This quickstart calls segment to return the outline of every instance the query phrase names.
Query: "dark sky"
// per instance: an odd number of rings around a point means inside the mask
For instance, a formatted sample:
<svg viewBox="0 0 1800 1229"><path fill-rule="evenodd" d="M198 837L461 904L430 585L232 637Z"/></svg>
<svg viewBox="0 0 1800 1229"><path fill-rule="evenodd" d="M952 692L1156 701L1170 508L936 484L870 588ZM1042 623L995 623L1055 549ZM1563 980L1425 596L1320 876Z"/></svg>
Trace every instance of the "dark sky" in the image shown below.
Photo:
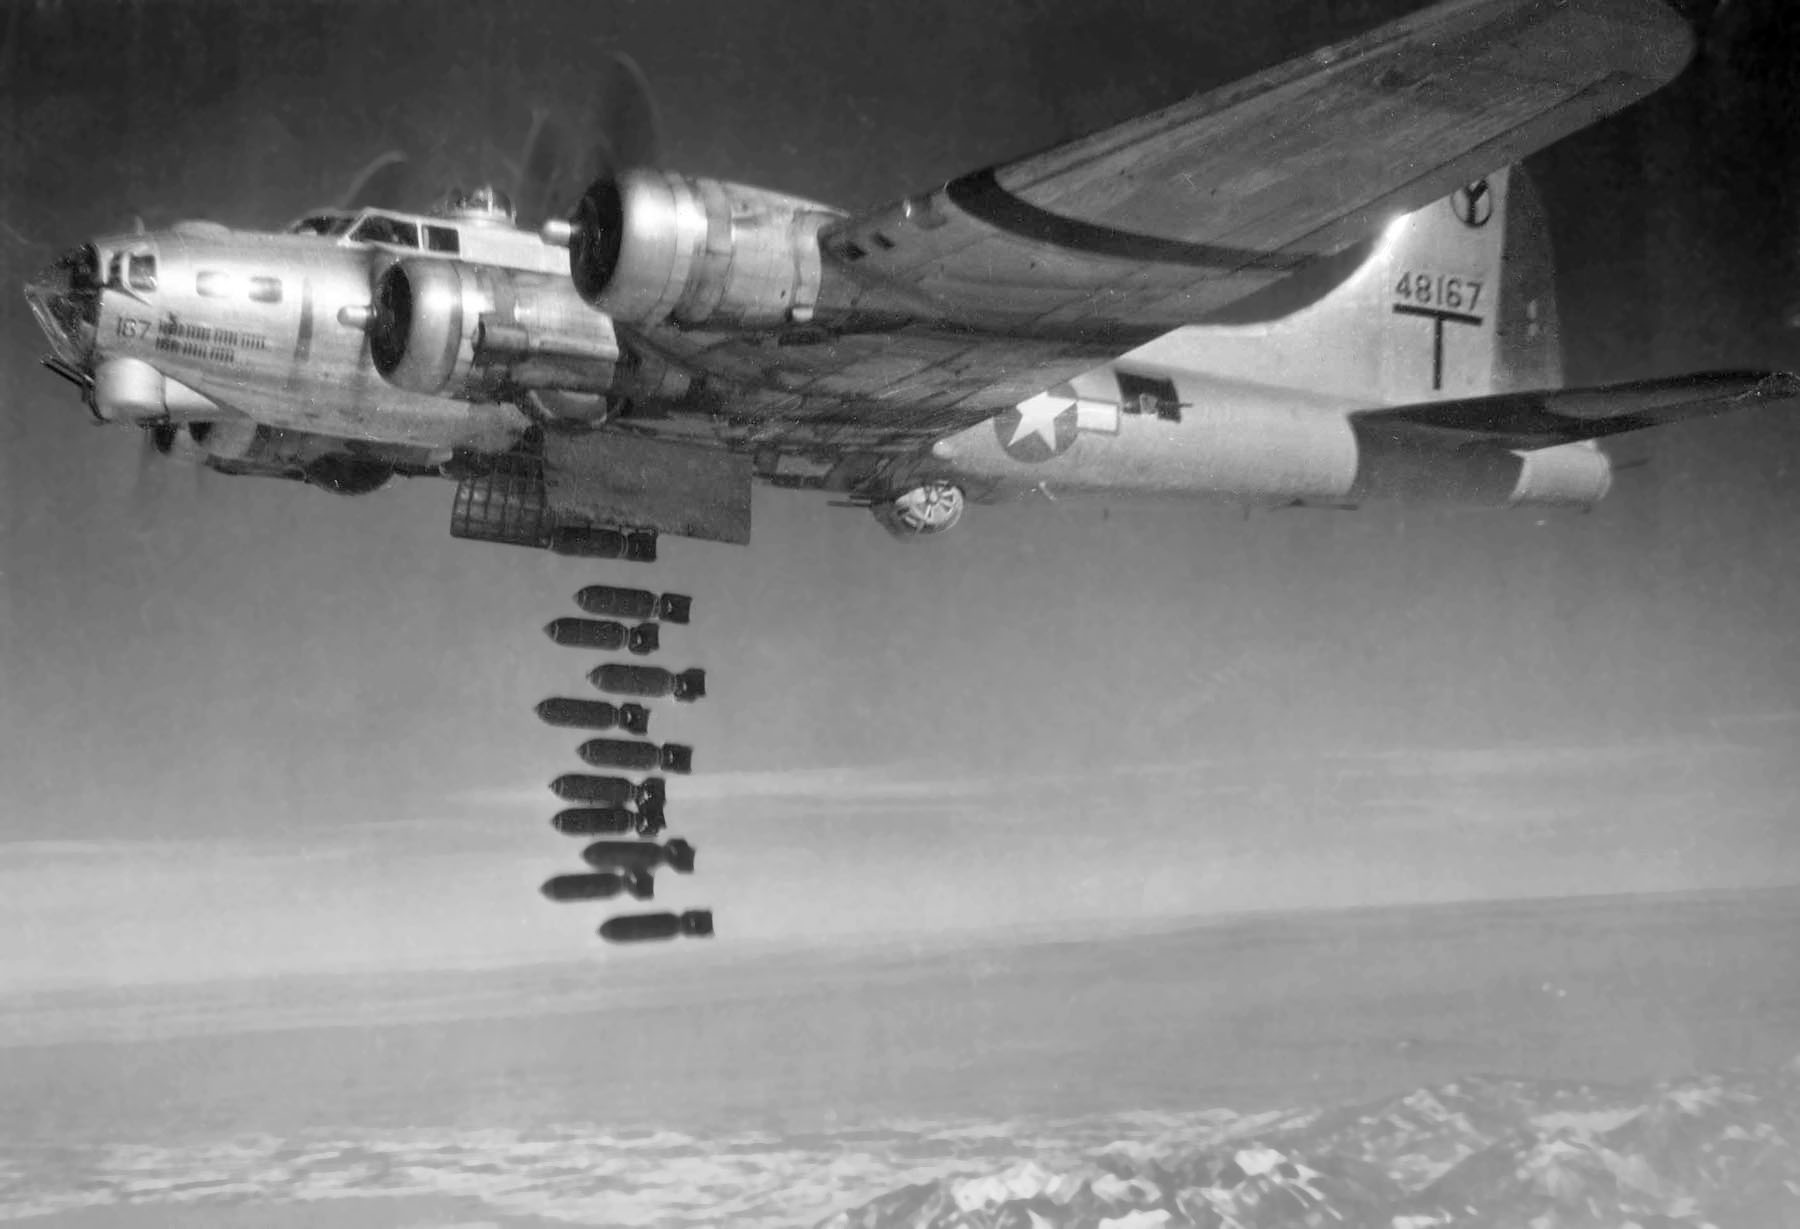
<svg viewBox="0 0 1800 1229"><path fill-rule="evenodd" d="M670 663L713 670L706 702L656 716L658 734L697 745L699 774L675 785L672 819L701 848L700 875L667 891L671 903L716 906L724 944L911 938L995 927L1135 922L1240 909L1800 881L1800 660L1795 423L1784 408L1623 442L1619 454L1645 460L1591 516L1369 509L1355 514L1043 506L975 510L949 538L911 547L818 498L759 491L750 549L665 541L666 564L645 572L448 539L449 484L419 481L355 500L142 462L135 432L94 429L68 389L33 364L40 341L16 292L0 299L0 934L0 986L615 955L594 946L591 911L551 909L534 888L576 854L544 824L576 739L539 727L529 708L546 693L578 694L586 660L537 633L584 582L642 583L695 593L700 618L665 635ZM399 145L444 182L491 174L521 143L532 104L578 101L600 55L628 50L656 84L669 165L856 206L910 192L1221 82L1366 22L1379 6L1353 3L800 3L424 6L14 5L0 53L0 282L11 285L91 233L191 216L271 226L327 199L376 153ZM1736 0L1702 63L1667 93L1533 161L1553 213L1570 377L1592 381L1718 366L1800 366L1783 314L1799 298L1792 16Z"/></svg>

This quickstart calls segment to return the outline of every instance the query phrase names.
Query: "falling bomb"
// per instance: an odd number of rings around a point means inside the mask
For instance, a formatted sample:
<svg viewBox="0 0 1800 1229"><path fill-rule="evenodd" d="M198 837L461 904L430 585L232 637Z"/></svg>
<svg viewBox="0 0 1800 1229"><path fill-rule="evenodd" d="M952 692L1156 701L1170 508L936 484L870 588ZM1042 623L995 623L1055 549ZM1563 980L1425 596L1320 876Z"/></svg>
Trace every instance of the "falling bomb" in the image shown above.
<svg viewBox="0 0 1800 1229"><path fill-rule="evenodd" d="M592 739L582 743L577 752L582 760L594 766L639 771L661 771L684 775L692 772L693 747L674 743L662 744L615 739Z"/></svg>
<svg viewBox="0 0 1800 1229"><path fill-rule="evenodd" d="M666 787L663 778L652 777L639 784L620 777L593 776L585 774L565 774L552 781L550 788L558 797L570 802L617 806L630 804L638 807L641 812L654 808L660 812L666 801Z"/></svg>
<svg viewBox="0 0 1800 1229"><path fill-rule="evenodd" d="M572 836L618 835L633 832L646 837L657 835L668 826L660 809L632 811L623 807L568 808L555 815L550 823L558 832Z"/></svg>
<svg viewBox="0 0 1800 1229"><path fill-rule="evenodd" d="M613 651L624 649L636 655L649 655L660 649L660 626L655 622L642 623L630 628L619 622L565 617L556 619L545 625L544 631L551 640L559 645Z"/></svg>
<svg viewBox="0 0 1800 1229"><path fill-rule="evenodd" d="M644 620L658 619L669 623L684 625L690 622L692 597L668 592L658 595L646 590L599 585L583 587L576 595L575 601L586 613L603 617Z"/></svg>
<svg viewBox="0 0 1800 1229"><path fill-rule="evenodd" d="M706 695L706 674L704 669L695 668L676 673L660 667L613 663L607 663L588 673L589 681L599 690L610 694L650 698L671 696L678 701L692 702Z"/></svg>
<svg viewBox="0 0 1800 1229"><path fill-rule="evenodd" d="M627 703L616 706L608 702L557 697L544 700L536 706L535 713L548 725L604 731L618 728L635 735L647 735L650 714L648 708L639 704Z"/></svg>
<svg viewBox="0 0 1800 1229"><path fill-rule="evenodd" d="M670 939L680 935L707 937L713 934L713 918L710 910L691 910L681 914L665 913L620 916L610 919L601 925L597 933L606 941L622 943Z"/></svg>
<svg viewBox="0 0 1800 1229"><path fill-rule="evenodd" d="M559 875L548 880L540 887L543 894L551 900L561 902L611 898L625 893L636 899L651 899L654 895L654 878L647 870L633 870L624 872L608 871Z"/></svg>
<svg viewBox="0 0 1800 1229"><path fill-rule="evenodd" d="M582 859L595 868L625 871L651 871L664 864L679 873L693 873L696 850L686 841L677 837L661 845L652 842L630 841L596 841L582 851Z"/></svg>

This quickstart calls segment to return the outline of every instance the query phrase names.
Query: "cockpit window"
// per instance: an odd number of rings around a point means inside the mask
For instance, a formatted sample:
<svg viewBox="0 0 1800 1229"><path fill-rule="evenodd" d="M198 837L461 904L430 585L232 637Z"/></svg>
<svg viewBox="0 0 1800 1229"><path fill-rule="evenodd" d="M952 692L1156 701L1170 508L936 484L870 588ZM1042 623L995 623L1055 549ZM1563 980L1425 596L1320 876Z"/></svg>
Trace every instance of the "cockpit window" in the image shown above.
<svg viewBox="0 0 1800 1229"><path fill-rule="evenodd" d="M427 225L425 229L428 249L434 252L457 254L460 249L460 235L454 228L431 225Z"/></svg>
<svg viewBox="0 0 1800 1229"><path fill-rule="evenodd" d="M109 260L106 284L109 289L124 289L123 272L123 255L119 253L114 253Z"/></svg>
<svg viewBox="0 0 1800 1229"><path fill-rule="evenodd" d="M350 237L355 240L416 249L419 245L418 224L372 213L363 219L351 233Z"/></svg>
<svg viewBox="0 0 1800 1229"><path fill-rule="evenodd" d="M147 254L134 254L129 257L128 276L130 288L136 291L154 291L157 283L156 256Z"/></svg>

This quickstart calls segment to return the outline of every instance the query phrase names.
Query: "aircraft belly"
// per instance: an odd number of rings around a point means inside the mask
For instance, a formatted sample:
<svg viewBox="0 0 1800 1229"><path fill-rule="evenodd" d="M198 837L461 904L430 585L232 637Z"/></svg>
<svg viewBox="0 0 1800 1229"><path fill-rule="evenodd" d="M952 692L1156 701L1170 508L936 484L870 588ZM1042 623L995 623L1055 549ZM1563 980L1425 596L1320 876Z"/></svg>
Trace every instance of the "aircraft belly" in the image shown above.
<svg viewBox="0 0 1800 1229"><path fill-rule="evenodd" d="M1356 418L1351 410L1279 390L1178 377L1170 386L1182 400L1163 416L1103 391L1123 373L1113 371L1103 380L1080 379L1062 393L1042 394L993 419L945 438L906 478L959 484L974 502L998 502L1036 492L1058 498L1092 495L1114 499L1213 498L1260 503L1344 507L1375 501L1496 507L1515 506L1592 507L1612 484L1607 454L1587 443L1520 451L1495 440L1457 439Z"/></svg>
<svg viewBox="0 0 1800 1229"><path fill-rule="evenodd" d="M1347 416L1339 410L1222 400L1209 405L1183 408L1179 421L1119 412L1119 406L1079 400L1070 414L1053 419L1011 412L945 439L933 448L934 474L965 485L982 501L1010 498L1038 490L1056 496L1090 494L1167 498L1213 496L1275 502L1308 501L1339 502L1348 496L1357 478L1358 450Z"/></svg>
<svg viewBox="0 0 1800 1229"><path fill-rule="evenodd" d="M232 406L264 425L368 442L403 444L438 450L461 448L500 452L514 445L530 424L524 414L509 404L472 403L410 393L377 382L347 391L343 397L306 403L267 388L239 388L232 391Z"/></svg>

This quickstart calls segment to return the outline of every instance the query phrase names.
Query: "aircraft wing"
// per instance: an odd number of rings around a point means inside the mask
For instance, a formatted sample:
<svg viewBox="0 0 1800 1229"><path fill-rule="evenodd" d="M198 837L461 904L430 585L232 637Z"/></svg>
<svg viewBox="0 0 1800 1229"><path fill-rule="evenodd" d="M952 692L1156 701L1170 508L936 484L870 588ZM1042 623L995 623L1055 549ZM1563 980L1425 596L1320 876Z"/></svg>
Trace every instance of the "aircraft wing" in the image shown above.
<svg viewBox="0 0 1800 1229"><path fill-rule="evenodd" d="M1644 97L1679 73L1692 53L1687 24L1659 0L1453 0L1250 78L1017 162L961 177L935 194L846 219L821 236L827 253L870 284L897 283L975 328L1013 334L1093 333L1111 328L1134 335L1191 323L1379 230L1386 221L1437 200Z"/></svg>
<svg viewBox="0 0 1800 1229"><path fill-rule="evenodd" d="M1800 376L1788 373L1717 372L1588 388L1525 392L1363 411L1351 415L1356 428L1400 435L1419 433L1528 451L1587 440L1800 398Z"/></svg>
<svg viewBox="0 0 1800 1229"><path fill-rule="evenodd" d="M1431 203L1640 99L1677 74L1692 53L1689 27L1660 0L1449 0L1358 38L1031 157L961 177L941 189L832 223L821 236L828 283L841 287L831 308L835 326L778 338L658 329L647 341L677 361L765 395L740 400L739 445L825 452L914 450L1181 325L1220 319L1223 311L1279 316L1321 293L1318 282L1393 217Z"/></svg>

